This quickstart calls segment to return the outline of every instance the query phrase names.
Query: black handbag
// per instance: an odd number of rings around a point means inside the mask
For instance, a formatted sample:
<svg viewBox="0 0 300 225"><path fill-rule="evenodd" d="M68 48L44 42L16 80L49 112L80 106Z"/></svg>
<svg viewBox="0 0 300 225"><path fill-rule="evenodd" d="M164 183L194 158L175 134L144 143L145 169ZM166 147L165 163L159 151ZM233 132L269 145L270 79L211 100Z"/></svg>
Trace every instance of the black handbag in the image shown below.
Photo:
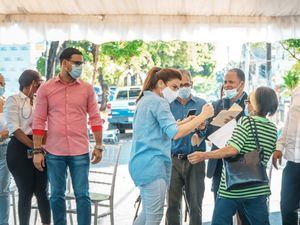
<svg viewBox="0 0 300 225"><path fill-rule="evenodd" d="M259 186L264 184L268 184L269 180L267 175L266 168L262 162L264 158L263 152L263 148L260 146L255 123L255 120L249 117L248 117L250 128L253 133L254 138L256 143L256 149L250 152L243 154L239 154L234 157L223 159L223 163L225 171L225 181L227 190L233 190L250 187ZM254 124L254 128L252 124L252 120Z"/></svg>

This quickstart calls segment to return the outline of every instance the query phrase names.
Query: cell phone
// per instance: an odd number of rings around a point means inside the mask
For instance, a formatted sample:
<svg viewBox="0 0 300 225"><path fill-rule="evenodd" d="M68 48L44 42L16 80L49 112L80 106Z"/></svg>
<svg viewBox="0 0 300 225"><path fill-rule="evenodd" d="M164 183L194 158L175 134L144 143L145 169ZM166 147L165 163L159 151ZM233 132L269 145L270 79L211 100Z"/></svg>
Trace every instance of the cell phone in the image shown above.
<svg viewBox="0 0 300 225"><path fill-rule="evenodd" d="M32 159L33 157L32 153L32 149L27 149L27 157L28 159Z"/></svg>
<svg viewBox="0 0 300 225"><path fill-rule="evenodd" d="M187 114L186 117L188 117L192 115L195 115L197 110L195 109L189 109Z"/></svg>

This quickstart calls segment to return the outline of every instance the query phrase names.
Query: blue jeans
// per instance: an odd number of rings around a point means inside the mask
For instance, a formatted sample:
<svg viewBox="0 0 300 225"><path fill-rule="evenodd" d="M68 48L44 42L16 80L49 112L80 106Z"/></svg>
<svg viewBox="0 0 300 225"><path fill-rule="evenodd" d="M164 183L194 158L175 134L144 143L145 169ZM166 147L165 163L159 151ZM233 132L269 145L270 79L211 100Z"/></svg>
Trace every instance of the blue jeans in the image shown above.
<svg viewBox="0 0 300 225"><path fill-rule="evenodd" d="M53 213L53 217L54 225L66 225L66 208L65 195L66 189L67 167L69 167L70 172L72 180L72 184L74 192L76 198L77 214L77 221L78 225L91 225L91 203L89 195L89 184L88 180L89 170L89 164L90 162L88 154L81 155L77 156L56 156L51 154L47 154L46 158L48 177L50 184L51 190L50 205Z"/></svg>
<svg viewBox="0 0 300 225"><path fill-rule="evenodd" d="M158 179L148 184L139 186L142 202L143 207L142 211L138 217L135 221L133 225L160 225L162 217L163 217L163 210L165 199L165 198L167 187L166 181L162 179Z"/></svg>
<svg viewBox="0 0 300 225"><path fill-rule="evenodd" d="M9 213L9 192L10 178L9 171L7 165L6 158L7 148L7 144L3 145L0 145L0 225L8 225Z"/></svg>
<svg viewBox="0 0 300 225"><path fill-rule="evenodd" d="M232 225L232 218L235 214L237 210L242 210L245 216L251 225L270 225L269 220L269 216L267 206L267 196L259 196L259 197L243 199L233 199L218 197L215 206L213 214L212 225Z"/></svg>
<svg viewBox="0 0 300 225"><path fill-rule="evenodd" d="M282 177L281 200L281 204L280 202L281 207L282 223L284 225L297 225L298 223L298 218L297 211L296 211L300 206L300 163L296 163L291 161L288 161L285 168L284 168Z"/></svg>

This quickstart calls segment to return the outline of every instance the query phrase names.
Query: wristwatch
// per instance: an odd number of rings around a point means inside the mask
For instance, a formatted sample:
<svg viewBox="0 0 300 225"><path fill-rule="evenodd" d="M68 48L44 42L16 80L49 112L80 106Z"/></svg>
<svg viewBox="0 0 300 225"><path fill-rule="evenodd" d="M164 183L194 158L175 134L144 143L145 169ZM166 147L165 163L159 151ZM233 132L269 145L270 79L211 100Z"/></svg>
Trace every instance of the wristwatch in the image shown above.
<svg viewBox="0 0 300 225"><path fill-rule="evenodd" d="M99 144L98 144L94 146L94 149L96 149L102 152L103 150L103 146Z"/></svg>

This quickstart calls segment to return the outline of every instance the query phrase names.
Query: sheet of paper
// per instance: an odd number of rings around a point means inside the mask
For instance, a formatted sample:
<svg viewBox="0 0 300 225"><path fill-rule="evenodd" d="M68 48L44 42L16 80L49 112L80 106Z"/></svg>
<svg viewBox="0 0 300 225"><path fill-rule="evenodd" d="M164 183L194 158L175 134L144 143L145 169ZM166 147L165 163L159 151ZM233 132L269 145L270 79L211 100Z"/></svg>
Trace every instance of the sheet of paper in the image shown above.
<svg viewBox="0 0 300 225"><path fill-rule="evenodd" d="M219 148L221 148L225 147L227 142L231 137L234 130L236 126L236 121L237 120L233 119L231 121L227 123L209 136L208 137L209 140Z"/></svg>
<svg viewBox="0 0 300 225"><path fill-rule="evenodd" d="M220 111L220 113L212 120L211 124L215 126L222 127L226 122L226 121L236 117L239 113L243 110L242 107L235 103L227 110L224 110Z"/></svg>

